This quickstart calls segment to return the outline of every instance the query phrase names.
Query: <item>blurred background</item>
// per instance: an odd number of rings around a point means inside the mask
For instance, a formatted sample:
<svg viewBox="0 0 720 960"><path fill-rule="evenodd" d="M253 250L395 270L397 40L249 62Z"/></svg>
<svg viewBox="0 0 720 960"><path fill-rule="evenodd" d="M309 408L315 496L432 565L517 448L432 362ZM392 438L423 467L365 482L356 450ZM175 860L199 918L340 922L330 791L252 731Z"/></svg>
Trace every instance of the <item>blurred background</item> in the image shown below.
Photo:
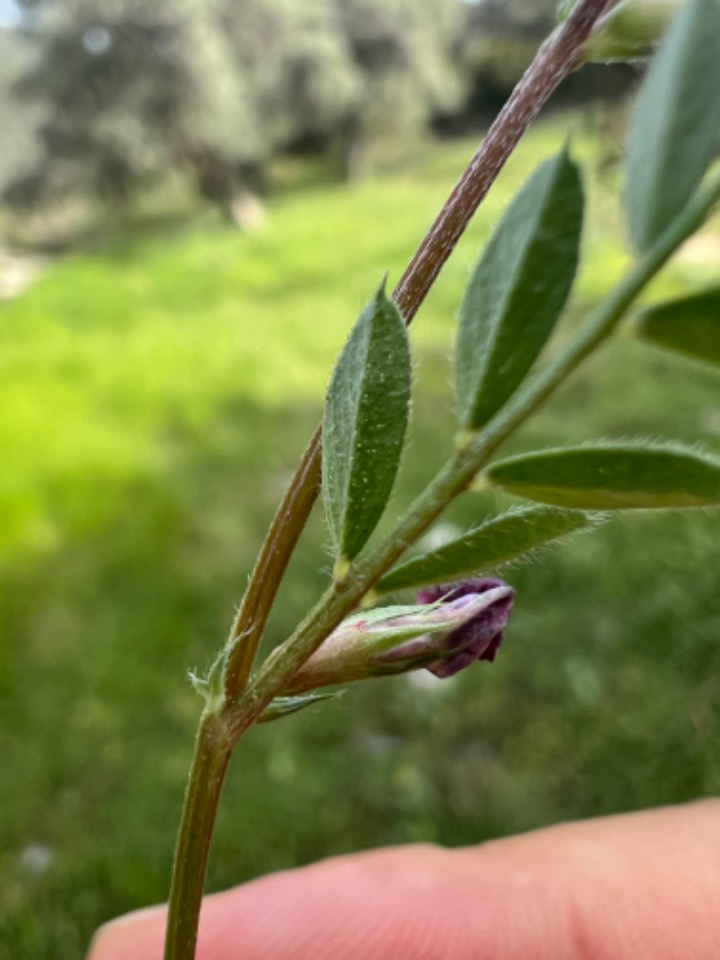
<svg viewBox="0 0 720 960"><path fill-rule="evenodd" d="M386 269L395 282L497 109L553 24L553 0L155 0L0 0L0 745L0 953L12 958L80 959L95 926L114 915L164 899L199 701L186 680L188 668L204 669L223 640L274 506L319 416L330 368L352 322ZM515 612L500 660L441 683L423 675L356 686L341 701L256 731L241 745L230 773L210 866L210 889L335 853L418 840L461 845L562 820L679 801L718 792L720 668L719 516L701 512L623 516L504 575L519 589ZM411 442L390 514L395 516L447 456L454 434L451 357L454 319L468 271L511 195L536 165L568 139L583 165L589 197L583 268L557 340L561 342L629 263L619 202L627 105L643 66L585 67L567 81L507 167L414 324L417 387ZM619 337L584 367L503 452L599 437L677 436L720 453L720 381L716 374ZM269 629L268 645L281 641L327 583L329 559L321 516L312 518ZM649 293L650 299L689 290L718 275L720 224L717 220L687 246ZM506 505L496 496L465 497L443 520L442 536Z"/></svg>

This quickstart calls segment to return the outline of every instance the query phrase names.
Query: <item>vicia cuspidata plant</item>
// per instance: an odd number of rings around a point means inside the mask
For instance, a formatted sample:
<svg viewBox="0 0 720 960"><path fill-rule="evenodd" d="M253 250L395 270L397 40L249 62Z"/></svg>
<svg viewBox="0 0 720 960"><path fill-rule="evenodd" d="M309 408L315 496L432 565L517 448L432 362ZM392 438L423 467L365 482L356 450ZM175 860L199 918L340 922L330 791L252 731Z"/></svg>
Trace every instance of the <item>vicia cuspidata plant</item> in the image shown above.
<svg viewBox="0 0 720 960"><path fill-rule="evenodd" d="M720 506L720 462L671 440L594 441L581 446L530 451L511 457L495 456L502 445L623 322L641 339L716 364L720 363L720 286L631 313L634 303L682 244L701 227L720 200L720 174L710 170L720 139L720 0L690 0L681 6L646 74L631 120L625 165L624 207L633 260L628 270L560 349L544 353L569 297L580 258L584 211L583 179L569 147L542 163L510 204L473 271L461 307L455 350L457 431L443 468L383 537L372 537L385 512L403 452L411 406L412 367L408 325L473 213L525 129L564 76L616 40L631 5L604 0L581 0L571 5L505 106L393 293L377 288L352 330L332 376L321 425L300 462L263 545L227 642L207 676L192 679L205 699L178 840L169 909L165 960L192 959L210 841L225 774L235 745L254 723L275 720L332 695L326 687L423 668L442 678L497 654L515 597L511 586L489 574L545 545L592 527L613 510ZM286 567L320 491L335 563L327 590L290 636L257 666L259 644ZM490 487L526 501L503 513L487 517L456 539L424 554L411 549L452 501ZM420 587L415 604L382 606L383 597Z"/></svg>

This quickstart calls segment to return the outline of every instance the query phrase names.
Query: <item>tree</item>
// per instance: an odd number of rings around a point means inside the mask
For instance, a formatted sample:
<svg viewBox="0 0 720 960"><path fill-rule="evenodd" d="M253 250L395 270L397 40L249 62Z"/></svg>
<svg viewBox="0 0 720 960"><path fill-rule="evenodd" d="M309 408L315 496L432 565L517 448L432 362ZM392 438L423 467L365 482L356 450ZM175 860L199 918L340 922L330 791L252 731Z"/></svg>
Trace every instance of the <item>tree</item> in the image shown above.
<svg viewBox="0 0 720 960"><path fill-rule="evenodd" d="M173 119L181 75L171 57L163 54L168 35L161 22L142 17L125 5L106 3L103 17L84 1L62 4L37 2L29 5L34 12L25 29L25 41L35 47L36 56L12 88L19 111L40 105L45 109L36 126L37 156L27 163L21 175L5 183L4 198L13 204L43 206L79 191L96 193L112 206L125 203L143 179L167 162L167 133Z"/></svg>
<svg viewBox="0 0 720 960"><path fill-rule="evenodd" d="M16 181L30 167L34 167L40 160L42 151L35 135L37 129L46 117L47 109L45 104L39 103L20 105L11 91L19 78L34 66L34 51L22 35L8 29L0 29L0 115L3 119L3 146L0 152L0 183L10 183Z"/></svg>
<svg viewBox="0 0 720 960"><path fill-rule="evenodd" d="M466 14L461 5L443 0L391 0L337 0L343 14L343 24L361 84L362 95L345 131L346 174L352 178L363 173L368 163L368 148L371 143L389 137L407 136L425 128L434 117L456 111L463 104L465 87L456 55Z"/></svg>
<svg viewBox="0 0 720 960"><path fill-rule="evenodd" d="M475 87L480 100L497 91L501 103L530 61L539 43L553 27L558 0L482 0L470 8L466 32L463 37L462 58L476 78Z"/></svg>
<svg viewBox="0 0 720 960"><path fill-rule="evenodd" d="M358 173L369 141L424 126L432 115L455 108L463 95L453 51L464 13L461 4L444 0L274 0L157 0L151 5L136 0L37 0L27 39L38 48L38 58L14 86L21 105L44 104L48 113L37 129L42 157L3 190L7 201L41 202L59 191L86 190L88 186L109 203L124 204L142 183L165 175L175 167L191 178L201 193L230 213L243 190L260 188L269 159L298 144L341 146L348 174Z"/></svg>

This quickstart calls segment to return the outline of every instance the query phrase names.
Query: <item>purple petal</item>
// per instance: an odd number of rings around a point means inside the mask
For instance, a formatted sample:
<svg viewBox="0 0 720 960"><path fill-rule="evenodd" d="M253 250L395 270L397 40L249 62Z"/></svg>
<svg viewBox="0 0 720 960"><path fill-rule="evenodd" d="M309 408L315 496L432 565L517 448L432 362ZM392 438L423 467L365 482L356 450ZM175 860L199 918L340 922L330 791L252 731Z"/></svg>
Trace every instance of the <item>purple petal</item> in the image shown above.
<svg viewBox="0 0 720 960"><path fill-rule="evenodd" d="M472 578L457 583L434 586L425 588L417 594L416 602L420 604L427 604L439 601L449 602L470 594L479 594L498 587L508 586L503 580L496 578Z"/></svg>
<svg viewBox="0 0 720 960"><path fill-rule="evenodd" d="M470 621L448 634L445 645L448 655L428 665L427 669L438 677L449 677L480 660L494 661L503 639L504 631L510 616L515 593L501 580L494 578L476 578L455 584L427 588L419 593L417 599L418 603L452 602L464 596L481 594L502 587L507 587L507 592Z"/></svg>

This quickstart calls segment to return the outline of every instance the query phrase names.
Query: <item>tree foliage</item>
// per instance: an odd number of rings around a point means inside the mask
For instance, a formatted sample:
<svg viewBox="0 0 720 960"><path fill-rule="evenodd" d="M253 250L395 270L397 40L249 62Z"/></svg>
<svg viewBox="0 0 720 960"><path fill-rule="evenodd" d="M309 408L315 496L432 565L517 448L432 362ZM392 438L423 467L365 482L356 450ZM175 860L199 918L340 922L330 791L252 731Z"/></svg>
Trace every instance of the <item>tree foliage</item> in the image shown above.
<svg viewBox="0 0 720 960"><path fill-rule="evenodd" d="M360 169L366 142L400 129L421 127L433 114L455 108L462 96L462 82L453 52L465 16L461 4L444 0L247 0L158 0L150 5L137 0L36 0L24 5L34 12L24 32L38 54L12 87L20 111L42 104L44 115L35 124L36 155L19 176L6 176L3 187L5 199L23 205L89 187L111 202L125 202L139 184L175 169L190 177L204 195L227 208L242 187L257 188L268 159L301 144L333 144L341 150L347 173Z"/></svg>

